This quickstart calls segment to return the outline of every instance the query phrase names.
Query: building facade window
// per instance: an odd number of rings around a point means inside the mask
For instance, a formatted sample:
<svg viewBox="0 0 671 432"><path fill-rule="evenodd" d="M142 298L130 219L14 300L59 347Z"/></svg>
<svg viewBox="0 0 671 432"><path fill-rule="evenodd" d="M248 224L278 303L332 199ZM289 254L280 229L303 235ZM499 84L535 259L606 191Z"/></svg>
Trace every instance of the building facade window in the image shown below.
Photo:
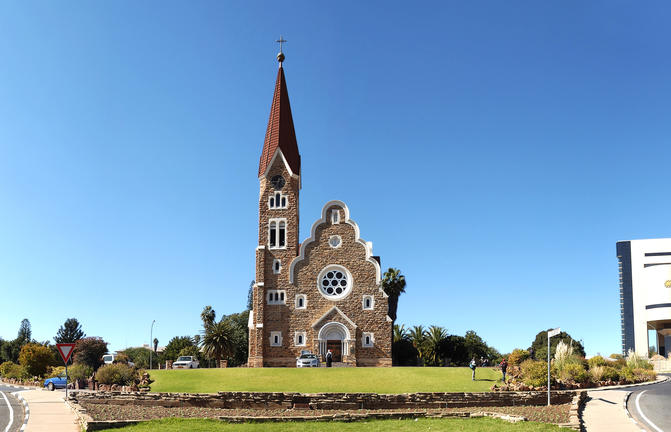
<svg viewBox="0 0 671 432"><path fill-rule="evenodd" d="M270 334L270 346L276 347L281 346L282 346L282 333L279 331L271 331Z"/></svg>
<svg viewBox="0 0 671 432"><path fill-rule="evenodd" d="M286 219L269 219L269 249L281 249L286 248Z"/></svg>
<svg viewBox="0 0 671 432"><path fill-rule="evenodd" d="M340 215L339 210L334 209L331 213L331 220L332 224L339 224L340 219Z"/></svg>
<svg viewBox="0 0 671 432"><path fill-rule="evenodd" d="M374 334L372 333L363 333L362 338L362 347L373 347L374 345Z"/></svg>
<svg viewBox="0 0 671 432"><path fill-rule="evenodd" d="M333 248L337 248L341 246L342 242L341 237L337 235L331 235L328 242L330 247Z"/></svg>
<svg viewBox="0 0 671 432"><path fill-rule="evenodd" d="M286 300L285 299L286 295L285 291L281 290L268 290L267 293L267 304L271 305L276 304L286 304Z"/></svg>
<svg viewBox="0 0 671 432"><path fill-rule="evenodd" d="M273 273L275 274L279 274L281 271L281 260L277 259L274 259L273 264Z"/></svg>
<svg viewBox="0 0 671 432"><path fill-rule="evenodd" d="M296 331L295 333L294 342L295 346L306 346L306 332L304 331Z"/></svg>
<svg viewBox="0 0 671 432"><path fill-rule="evenodd" d="M328 299L333 300L338 300L347 296L351 291L353 284L352 277L350 273L345 267L337 265L331 265L324 268L320 273L318 277L318 287L322 295Z"/></svg>
<svg viewBox="0 0 671 432"><path fill-rule="evenodd" d="M300 295L296 295L295 304L295 308L298 309L306 309L307 307L307 300L306 295L302 294L298 294Z"/></svg>
<svg viewBox="0 0 671 432"><path fill-rule="evenodd" d="M269 196L268 207L271 209L287 209L288 200L287 196L278 191L274 193Z"/></svg>
<svg viewBox="0 0 671 432"><path fill-rule="evenodd" d="M370 295L364 295L363 298L363 309L366 310L373 310L374 308L374 297Z"/></svg>

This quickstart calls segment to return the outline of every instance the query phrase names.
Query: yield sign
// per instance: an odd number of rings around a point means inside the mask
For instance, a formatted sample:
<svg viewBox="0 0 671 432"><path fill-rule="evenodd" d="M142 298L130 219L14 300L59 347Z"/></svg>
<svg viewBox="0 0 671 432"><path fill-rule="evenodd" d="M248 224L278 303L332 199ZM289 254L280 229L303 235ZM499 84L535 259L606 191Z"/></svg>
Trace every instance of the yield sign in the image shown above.
<svg viewBox="0 0 671 432"><path fill-rule="evenodd" d="M61 356L66 364L70 357L74 349L75 345L74 343L64 343L60 344L56 344L58 350L61 355Z"/></svg>

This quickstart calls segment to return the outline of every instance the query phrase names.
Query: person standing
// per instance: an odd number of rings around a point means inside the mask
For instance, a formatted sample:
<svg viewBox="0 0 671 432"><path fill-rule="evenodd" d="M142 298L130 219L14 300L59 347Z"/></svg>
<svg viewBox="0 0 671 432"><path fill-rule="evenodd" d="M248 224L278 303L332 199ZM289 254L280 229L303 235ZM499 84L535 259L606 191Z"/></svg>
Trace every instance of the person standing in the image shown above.
<svg viewBox="0 0 671 432"><path fill-rule="evenodd" d="M472 379L474 382L475 378L475 374L476 368L477 366L475 357L474 356L469 364L470 369L471 367L472 373Z"/></svg>
<svg viewBox="0 0 671 432"><path fill-rule="evenodd" d="M331 367L332 365L332 353L330 349L329 349L326 355L326 367Z"/></svg>
<svg viewBox="0 0 671 432"><path fill-rule="evenodd" d="M502 361L500 364L501 369L503 378L503 383L506 383L506 375L508 364L505 358L504 357Z"/></svg>

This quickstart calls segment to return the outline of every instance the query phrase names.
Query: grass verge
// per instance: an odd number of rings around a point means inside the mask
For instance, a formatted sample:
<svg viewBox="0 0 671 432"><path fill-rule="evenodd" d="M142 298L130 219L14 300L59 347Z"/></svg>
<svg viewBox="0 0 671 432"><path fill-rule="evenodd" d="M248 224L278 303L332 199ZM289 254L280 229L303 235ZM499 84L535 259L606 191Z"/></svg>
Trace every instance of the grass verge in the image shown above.
<svg viewBox="0 0 671 432"><path fill-rule="evenodd" d="M225 432L232 431L241 432L262 430L266 432L320 431L332 432L371 431L377 432L402 431L412 432L421 431L504 432L559 432L565 430L553 425L531 422L509 423L501 420L488 418L478 418L476 419L428 419L406 420L379 420L348 423L338 422L267 423L228 424L217 420L199 419L171 419L155 420L114 430L122 432L179 432L183 431L200 432Z"/></svg>
<svg viewBox="0 0 671 432"><path fill-rule="evenodd" d="M150 374L155 381L151 387L152 392L214 393L221 391L284 392L319 393L328 392L359 393L366 392L384 394L426 392L487 392L494 383L501 383L501 374L492 368L478 368L476 374L477 380L472 382L470 368L442 368L396 367L394 368L316 368L312 369L280 368L239 368L217 369L171 370L153 370Z"/></svg>

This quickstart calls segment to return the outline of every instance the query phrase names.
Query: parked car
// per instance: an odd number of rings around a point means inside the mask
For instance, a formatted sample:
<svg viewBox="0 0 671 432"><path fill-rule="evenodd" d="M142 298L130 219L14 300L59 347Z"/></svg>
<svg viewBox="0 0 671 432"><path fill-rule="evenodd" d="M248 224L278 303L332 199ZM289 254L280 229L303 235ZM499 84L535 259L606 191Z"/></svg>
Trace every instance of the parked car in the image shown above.
<svg viewBox="0 0 671 432"><path fill-rule="evenodd" d="M103 360L104 364L112 364L115 362L116 356L112 354L108 354L103 356ZM132 361L128 361L128 365L132 367L136 366L135 365Z"/></svg>
<svg viewBox="0 0 671 432"><path fill-rule="evenodd" d="M316 355L309 351L302 351L301 356L296 359L296 368L307 367L320 367L320 361Z"/></svg>
<svg viewBox="0 0 671 432"><path fill-rule="evenodd" d="M181 356L173 363L172 368L175 369L179 369L186 368L191 369L199 367L199 361L193 356Z"/></svg>
<svg viewBox="0 0 671 432"><path fill-rule="evenodd" d="M56 377L46 379L44 383L44 387L51 391L55 390L57 388L65 388L67 384L66 376L64 372Z"/></svg>

